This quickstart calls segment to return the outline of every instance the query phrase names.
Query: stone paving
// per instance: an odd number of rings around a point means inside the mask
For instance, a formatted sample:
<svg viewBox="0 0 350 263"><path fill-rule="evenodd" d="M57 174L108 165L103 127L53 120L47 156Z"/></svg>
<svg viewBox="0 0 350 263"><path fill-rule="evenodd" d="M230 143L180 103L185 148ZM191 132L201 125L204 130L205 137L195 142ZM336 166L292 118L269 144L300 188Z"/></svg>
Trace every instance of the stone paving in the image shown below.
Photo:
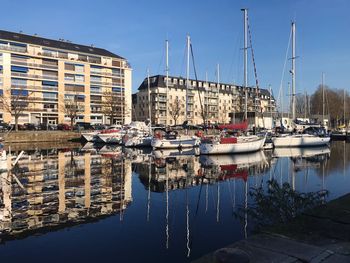
<svg viewBox="0 0 350 263"><path fill-rule="evenodd" d="M350 193L319 207L306 212L298 216L288 224L266 227L258 234L237 242L224 248L218 250L194 261L196 263L229 263L233 262L237 263L274 262L288 262L333 263L350 263Z"/></svg>

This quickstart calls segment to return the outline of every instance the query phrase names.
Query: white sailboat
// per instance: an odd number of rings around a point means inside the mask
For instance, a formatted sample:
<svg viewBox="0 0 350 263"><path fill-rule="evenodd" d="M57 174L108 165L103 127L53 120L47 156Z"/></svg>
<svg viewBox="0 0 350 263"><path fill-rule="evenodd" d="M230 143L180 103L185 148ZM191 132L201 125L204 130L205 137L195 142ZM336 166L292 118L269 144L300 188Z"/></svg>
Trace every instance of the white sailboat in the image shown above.
<svg viewBox="0 0 350 263"><path fill-rule="evenodd" d="M149 123L148 132L138 133L136 133L131 136L127 136L123 139L124 141L124 146L127 147L147 147L151 146L151 143L153 138L151 126L152 125L151 110L150 84L149 69L147 72L148 92L148 103Z"/></svg>
<svg viewBox="0 0 350 263"><path fill-rule="evenodd" d="M330 142L330 137L324 135L322 136L315 134L283 134L276 137L273 137L272 140L274 147L297 147L318 146L326 145ZM296 104L295 97L296 93L295 86L295 77L296 73L295 68L295 57L296 59L295 50L295 22L292 22L292 68L291 72L292 76L292 117L294 121L296 118L296 112L295 108Z"/></svg>
<svg viewBox="0 0 350 263"><path fill-rule="evenodd" d="M190 148L194 147L199 146L200 142L200 139L196 136L181 135L177 133L173 132L174 133L168 133L163 136L159 133L154 136L151 142L151 146L154 148L159 149L167 149L186 148ZM166 41L166 85L168 88L168 74L169 76L168 67L168 41ZM189 60L190 42L190 38L191 37L187 36L187 60ZM189 63L187 63L187 76L189 73ZM187 77L187 79L187 86L189 82ZM186 119L187 117L187 112L186 113ZM187 101L187 97L186 95L186 99ZM187 108L186 106L186 112Z"/></svg>
<svg viewBox="0 0 350 263"><path fill-rule="evenodd" d="M206 138L202 139L200 147L200 154L216 154L239 153L243 153L254 152L259 150L263 148L267 136L259 137L254 135L231 137L225 137L226 133L222 133L219 136L211 138ZM247 88L248 84L247 69L247 50L248 46L247 39L248 41L247 9L242 9L244 12L244 75L245 101L245 120L242 124L221 125L222 129L229 129L233 130L236 129L245 130L248 128L247 113Z"/></svg>

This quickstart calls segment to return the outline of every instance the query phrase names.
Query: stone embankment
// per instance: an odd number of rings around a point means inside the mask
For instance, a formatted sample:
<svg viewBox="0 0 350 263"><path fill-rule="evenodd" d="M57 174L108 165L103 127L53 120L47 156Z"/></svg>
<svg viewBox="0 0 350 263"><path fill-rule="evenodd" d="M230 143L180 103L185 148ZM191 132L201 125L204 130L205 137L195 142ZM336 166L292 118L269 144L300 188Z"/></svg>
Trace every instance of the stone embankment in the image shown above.
<svg viewBox="0 0 350 263"><path fill-rule="evenodd" d="M31 142L29 143L46 142L66 142L71 140L75 140L80 138L80 133L76 132L66 131L20 131L14 132L16 131L12 131L8 133L1 133L0 136L4 139L5 143L26 143Z"/></svg>
<svg viewBox="0 0 350 263"><path fill-rule="evenodd" d="M350 263L350 193L326 204L306 212L298 216L289 223L265 228L258 234L254 235L214 252L194 261L196 263L225 263L232 262L239 263L284 262L297 263L301 262L320 263Z"/></svg>

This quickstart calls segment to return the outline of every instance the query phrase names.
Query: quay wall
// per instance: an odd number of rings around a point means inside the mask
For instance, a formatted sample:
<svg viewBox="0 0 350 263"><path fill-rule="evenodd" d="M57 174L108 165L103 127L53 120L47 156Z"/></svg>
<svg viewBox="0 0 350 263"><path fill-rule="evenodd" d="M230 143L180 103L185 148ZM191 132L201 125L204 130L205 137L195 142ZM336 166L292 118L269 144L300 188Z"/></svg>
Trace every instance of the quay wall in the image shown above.
<svg viewBox="0 0 350 263"><path fill-rule="evenodd" d="M77 132L65 131L20 131L14 132L16 131L12 131L9 133L0 133L0 138L1 136L4 140L5 144L8 143L26 143L49 142L66 142L72 140L79 139L81 135Z"/></svg>

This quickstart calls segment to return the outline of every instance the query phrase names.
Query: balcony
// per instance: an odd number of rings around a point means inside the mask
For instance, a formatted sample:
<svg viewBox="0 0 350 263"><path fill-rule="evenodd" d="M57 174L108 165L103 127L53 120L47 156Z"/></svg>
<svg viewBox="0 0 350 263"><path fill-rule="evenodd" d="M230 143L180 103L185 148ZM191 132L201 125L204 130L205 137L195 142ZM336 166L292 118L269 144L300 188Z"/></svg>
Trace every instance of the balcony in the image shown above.
<svg viewBox="0 0 350 263"><path fill-rule="evenodd" d="M8 45L4 45L0 44L0 50L6 50L22 53L27 53L27 48L23 47L17 47Z"/></svg>
<svg viewBox="0 0 350 263"><path fill-rule="evenodd" d="M38 75L25 73L15 72L11 72L11 75L17 77L31 78L36 79L43 79L54 80L58 80L58 76L44 75Z"/></svg>
<svg viewBox="0 0 350 263"><path fill-rule="evenodd" d="M25 61L15 60L11 60L11 62L13 65L17 65L29 67L44 69L51 69L58 70L58 65L39 64L35 63L28 63Z"/></svg>

